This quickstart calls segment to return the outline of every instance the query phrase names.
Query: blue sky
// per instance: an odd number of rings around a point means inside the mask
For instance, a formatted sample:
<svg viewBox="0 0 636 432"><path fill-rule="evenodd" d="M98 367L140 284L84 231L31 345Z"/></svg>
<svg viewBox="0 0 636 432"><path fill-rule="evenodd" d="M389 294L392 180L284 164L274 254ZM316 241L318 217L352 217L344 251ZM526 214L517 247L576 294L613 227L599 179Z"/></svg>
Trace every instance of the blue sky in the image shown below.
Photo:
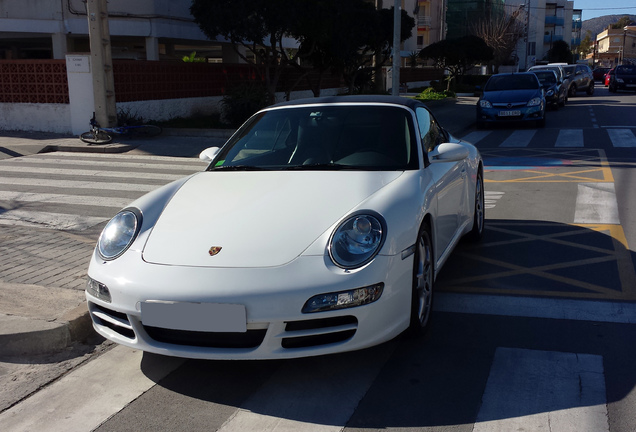
<svg viewBox="0 0 636 432"><path fill-rule="evenodd" d="M574 9L582 9L582 19L585 20L606 15L636 15L636 0L574 0Z"/></svg>

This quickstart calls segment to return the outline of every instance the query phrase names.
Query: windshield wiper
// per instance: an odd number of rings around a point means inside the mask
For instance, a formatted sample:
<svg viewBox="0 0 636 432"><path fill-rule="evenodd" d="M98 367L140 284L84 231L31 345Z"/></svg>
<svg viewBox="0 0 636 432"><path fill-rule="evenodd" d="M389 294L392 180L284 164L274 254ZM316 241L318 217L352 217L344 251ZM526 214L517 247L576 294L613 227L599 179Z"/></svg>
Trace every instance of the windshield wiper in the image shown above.
<svg viewBox="0 0 636 432"><path fill-rule="evenodd" d="M228 165L226 166L216 166L209 169L209 171L219 170L228 171L257 171L268 170L265 168L256 166L246 165Z"/></svg>
<svg viewBox="0 0 636 432"><path fill-rule="evenodd" d="M347 165L338 164L334 163L313 163L309 164L299 165L294 166L290 166L285 168L287 170L324 170L359 169L359 167Z"/></svg>

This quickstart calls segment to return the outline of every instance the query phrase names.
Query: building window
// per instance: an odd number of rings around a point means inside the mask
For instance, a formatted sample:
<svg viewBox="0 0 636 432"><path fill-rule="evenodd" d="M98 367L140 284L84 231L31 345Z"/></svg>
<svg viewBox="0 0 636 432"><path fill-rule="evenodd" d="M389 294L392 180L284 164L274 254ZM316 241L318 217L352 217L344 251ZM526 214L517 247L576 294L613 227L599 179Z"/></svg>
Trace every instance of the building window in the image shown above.
<svg viewBox="0 0 636 432"><path fill-rule="evenodd" d="M422 46L424 44L424 40L423 36L417 36L417 44L418 46Z"/></svg>
<svg viewBox="0 0 636 432"><path fill-rule="evenodd" d="M536 55L536 42L530 42L528 46L528 55Z"/></svg>

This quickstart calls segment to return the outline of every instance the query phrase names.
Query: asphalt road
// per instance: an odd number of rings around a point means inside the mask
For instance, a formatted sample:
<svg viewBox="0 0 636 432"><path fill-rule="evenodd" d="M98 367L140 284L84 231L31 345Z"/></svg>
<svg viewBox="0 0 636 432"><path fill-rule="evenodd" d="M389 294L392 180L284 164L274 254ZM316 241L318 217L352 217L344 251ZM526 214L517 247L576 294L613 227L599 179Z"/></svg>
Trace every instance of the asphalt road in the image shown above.
<svg viewBox="0 0 636 432"><path fill-rule="evenodd" d="M358 431L380 430L457 431L566 430L598 432L636 431L636 334L635 317L636 185L635 93L611 94L601 87L593 97L577 96L562 110L550 112L545 129L519 126L469 132L464 138L474 141L483 154L486 165L487 220L484 241L479 245L460 244L437 280L438 295L432 330L426 339L401 338L372 349L322 358L263 362L190 361L145 354L121 347L99 344L100 354L69 366L67 375L0 413L0 430L70 430L85 431L167 430ZM142 183L162 182L153 175ZM5 371L17 366L4 364Z"/></svg>

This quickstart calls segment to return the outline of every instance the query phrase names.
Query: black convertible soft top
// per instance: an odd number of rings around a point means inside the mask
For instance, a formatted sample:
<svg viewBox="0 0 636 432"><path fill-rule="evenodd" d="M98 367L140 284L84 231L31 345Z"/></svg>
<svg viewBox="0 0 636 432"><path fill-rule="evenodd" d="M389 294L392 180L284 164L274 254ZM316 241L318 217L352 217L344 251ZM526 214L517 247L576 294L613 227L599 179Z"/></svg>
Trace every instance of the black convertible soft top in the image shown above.
<svg viewBox="0 0 636 432"><path fill-rule="evenodd" d="M425 106L425 104L419 101L409 98L384 95L348 95L346 96L335 96L312 98L307 98L301 99L278 103L267 108L288 106L292 106L312 104L326 104L349 103L367 103L371 104L376 103L381 103L399 105L405 106L413 109L419 106Z"/></svg>

